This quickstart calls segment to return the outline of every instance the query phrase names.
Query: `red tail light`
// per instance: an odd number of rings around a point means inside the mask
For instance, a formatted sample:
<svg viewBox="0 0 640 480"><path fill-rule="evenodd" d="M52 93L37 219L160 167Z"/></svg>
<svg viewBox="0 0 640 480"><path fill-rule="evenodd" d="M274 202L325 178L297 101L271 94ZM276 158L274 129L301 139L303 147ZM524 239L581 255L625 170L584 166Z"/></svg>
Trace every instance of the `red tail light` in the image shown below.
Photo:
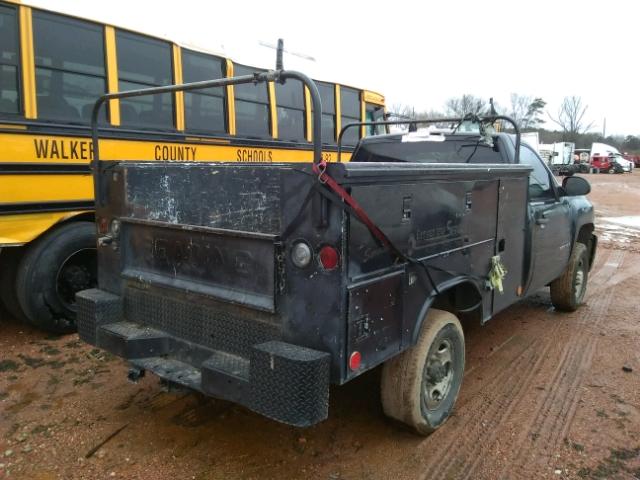
<svg viewBox="0 0 640 480"><path fill-rule="evenodd" d="M360 352L356 351L355 351L350 355L349 360L349 368L353 371L358 370L361 364L361 356Z"/></svg>
<svg viewBox="0 0 640 480"><path fill-rule="evenodd" d="M319 254L320 263L325 270L331 270L335 269L338 265L340 260L340 256L338 251L333 247L328 245L321 248Z"/></svg>

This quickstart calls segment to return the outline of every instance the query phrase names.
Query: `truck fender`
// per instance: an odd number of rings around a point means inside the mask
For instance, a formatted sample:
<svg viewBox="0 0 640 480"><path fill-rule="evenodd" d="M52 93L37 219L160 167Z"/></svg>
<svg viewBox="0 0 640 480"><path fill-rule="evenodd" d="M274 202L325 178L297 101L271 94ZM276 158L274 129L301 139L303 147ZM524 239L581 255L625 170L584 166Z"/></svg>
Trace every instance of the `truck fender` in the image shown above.
<svg viewBox="0 0 640 480"><path fill-rule="evenodd" d="M573 244L572 245L572 252L575 247L576 242L584 244L587 248L587 252L589 260L589 268L590 270L595 259L595 254L597 246L597 237L593 234L594 230L594 223L586 223L581 225L577 229Z"/></svg>
<svg viewBox="0 0 640 480"><path fill-rule="evenodd" d="M448 280L438 285L437 291L440 293L433 292L427 297L423 304L415 321L413 330L411 333L411 337L410 347L416 343L428 310L432 307L433 303L440 298L448 297L452 291L458 288L471 288L473 292L477 295L477 301L473 302L466 308L457 310L455 309L451 312L456 316L458 312L465 311L471 311L480 307L483 319L485 315L484 297L480 288L474 280L465 276L459 276Z"/></svg>

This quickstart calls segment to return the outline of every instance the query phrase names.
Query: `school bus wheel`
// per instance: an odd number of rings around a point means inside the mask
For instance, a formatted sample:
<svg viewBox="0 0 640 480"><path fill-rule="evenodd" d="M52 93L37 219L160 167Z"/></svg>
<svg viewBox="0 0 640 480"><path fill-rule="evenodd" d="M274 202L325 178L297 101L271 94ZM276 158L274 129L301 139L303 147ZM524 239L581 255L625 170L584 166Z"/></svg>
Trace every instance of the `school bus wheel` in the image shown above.
<svg viewBox="0 0 640 480"><path fill-rule="evenodd" d="M16 275L18 266L23 254L24 249L21 247L4 247L0 253L0 298L7 312L15 319L21 321L27 321L26 317L19 303L16 292Z"/></svg>
<svg viewBox="0 0 640 480"><path fill-rule="evenodd" d="M71 222L49 232L30 245L20 263L16 279L16 293L20 304L30 323L39 328L55 333L70 333L76 330L76 316L75 293L81 290L92 288L96 285L97 275L95 235L95 226L88 222Z"/></svg>
<svg viewBox="0 0 640 480"><path fill-rule="evenodd" d="M452 313L430 308L424 321L416 344L384 364L381 380L381 399L385 414L407 425L420 435L429 435L446 421L455 403L463 379L465 353L464 348L464 335L459 321Z"/></svg>

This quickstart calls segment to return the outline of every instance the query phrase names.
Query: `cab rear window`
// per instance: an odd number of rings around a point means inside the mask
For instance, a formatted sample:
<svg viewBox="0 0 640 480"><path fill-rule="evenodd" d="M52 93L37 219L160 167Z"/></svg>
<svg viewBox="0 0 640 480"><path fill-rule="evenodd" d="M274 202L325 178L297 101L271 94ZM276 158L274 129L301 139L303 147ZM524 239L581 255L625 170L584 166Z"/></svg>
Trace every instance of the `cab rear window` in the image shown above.
<svg viewBox="0 0 640 480"><path fill-rule="evenodd" d="M507 163L496 140L492 146L479 137L475 136L462 136L458 138L447 137L444 141L419 141L403 142L401 136L395 136L387 139L363 142L356 151L351 161L364 162L401 162L424 163L451 163L488 164Z"/></svg>

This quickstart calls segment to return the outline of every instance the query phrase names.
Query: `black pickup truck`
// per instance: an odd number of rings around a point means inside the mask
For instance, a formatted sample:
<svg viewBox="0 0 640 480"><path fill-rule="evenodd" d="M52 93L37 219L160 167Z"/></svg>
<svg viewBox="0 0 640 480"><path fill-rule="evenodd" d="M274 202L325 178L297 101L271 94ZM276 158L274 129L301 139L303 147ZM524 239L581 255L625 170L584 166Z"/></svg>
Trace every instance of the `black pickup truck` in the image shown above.
<svg viewBox="0 0 640 480"><path fill-rule="evenodd" d="M329 384L343 384L375 367L382 366L381 397L385 413L426 435L441 425L451 412L462 381L465 355L463 330L458 317L486 322L500 310L549 285L553 304L559 310L575 310L582 301L596 248L593 209L585 197L590 185L578 176L565 178L561 187L535 152L519 142L519 134L493 133L487 127L496 119L478 119L479 133L411 133L362 138L349 163L322 164L318 143L314 164L263 164L99 161L96 142L95 175L98 233L99 287L78 293L80 338L130 361L132 380L149 370L167 382L242 404L272 419L298 426L310 426L328 417ZM314 83L299 73L272 71L245 77L203 83L209 86L233 82L285 81L293 76L307 83L314 105L314 138L321 138L320 103Z"/></svg>

